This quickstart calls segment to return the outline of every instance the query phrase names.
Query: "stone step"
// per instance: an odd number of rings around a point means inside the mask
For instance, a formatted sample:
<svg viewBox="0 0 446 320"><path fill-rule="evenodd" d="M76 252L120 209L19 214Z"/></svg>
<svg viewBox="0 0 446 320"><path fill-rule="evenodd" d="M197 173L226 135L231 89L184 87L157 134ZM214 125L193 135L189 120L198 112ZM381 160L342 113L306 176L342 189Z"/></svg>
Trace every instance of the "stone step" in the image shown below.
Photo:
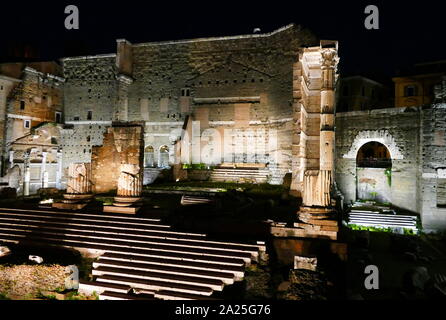
<svg viewBox="0 0 446 320"><path fill-rule="evenodd" d="M113 227L114 226L128 227L130 226L134 228L144 229L147 228L168 229L171 227L158 222L149 222L145 223L133 222L118 221L114 220L110 221L110 219L99 219L95 218L91 219L83 217L62 217L57 214L44 215L40 214L34 214L33 212L25 213L24 212L16 213L0 211L0 216L9 217L19 217L32 219L33 218L44 219L48 221L60 222L65 223L70 223L70 221L80 222L95 223L100 223L101 225Z"/></svg>
<svg viewBox="0 0 446 320"><path fill-rule="evenodd" d="M224 168L220 167L217 167L213 169L212 172L245 172L264 173L268 173L269 171L268 169L258 168L241 168L243 167L234 168L228 167Z"/></svg>
<svg viewBox="0 0 446 320"><path fill-rule="evenodd" d="M79 286L78 291L84 294L91 295L95 292L98 294L100 294L105 291L110 291L120 293L127 294L131 288L131 287L127 285L123 285L108 283L103 283L95 281L88 281L80 280L79 282Z"/></svg>
<svg viewBox="0 0 446 320"><path fill-rule="evenodd" d="M225 272L215 271L203 270L188 268L184 267L180 265L170 266L135 262L121 261L100 257L98 261L93 263L93 267L98 268L102 266L108 267L112 267L127 268L132 270L136 270L158 272L170 274L181 275L193 276L205 278L221 280L224 284L229 285L234 283L234 274Z"/></svg>
<svg viewBox="0 0 446 320"><path fill-rule="evenodd" d="M400 223L405 224L416 225L417 222L415 220L403 219L397 219L378 217L371 217L363 216L365 217L359 216L350 216L349 219L350 221L355 220L374 221L378 221L396 223Z"/></svg>
<svg viewBox="0 0 446 320"><path fill-rule="evenodd" d="M390 228L404 228L416 230L417 229L415 225L396 223L384 222L370 221L354 220L349 223L354 224L358 225L375 227Z"/></svg>
<svg viewBox="0 0 446 320"><path fill-rule="evenodd" d="M31 210L11 208L0 208L0 212L6 212L30 214L31 212L34 214L39 214L49 216L69 217L73 217L88 218L97 219L107 221L110 219L117 220L124 222L153 223L160 222L162 219L157 218L131 217L127 215L119 215L95 214L80 212L65 211L55 210Z"/></svg>
<svg viewBox="0 0 446 320"><path fill-rule="evenodd" d="M230 182L241 183L245 180L242 179L250 179L248 180L253 181L256 183L265 183L267 182L267 178L260 178L246 177L232 176L229 176L225 177L210 177L210 180L216 182Z"/></svg>
<svg viewBox="0 0 446 320"><path fill-rule="evenodd" d="M348 214L351 216L359 216L376 217L389 218L393 219L410 220L417 220L417 217L415 216L403 215L383 214L374 212L364 211L359 211L353 210Z"/></svg>
<svg viewBox="0 0 446 320"><path fill-rule="evenodd" d="M221 177L219 178L228 177L244 177L261 178L265 178L269 175L269 171L262 172L256 171L251 171L231 170L224 170L219 171L212 171L210 175L210 177L217 177L215 178Z"/></svg>
<svg viewBox="0 0 446 320"><path fill-rule="evenodd" d="M369 213L360 212L360 213L355 212L351 212L348 217L349 223L354 224L366 226L384 227L397 228L407 228L417 230L417 221L416 217L412 216L401 216L381 214Z"/></svg>
<svg viewBox="0 0 446 320"><path fill-rule="evenodd" d="M37 220L23 219L15 217L4 217L0 215L0 224L5 225L21 225L34 226L39 228L43 228L45 227L54 229L75 230L90 231L99 234L103 233L110 234L116 234L133 235L142 237L166 239L171 239L173 240L178 239L190 241L203 241L207 235L203 234L196 234L184 232L177 232L169 230L155 230L149 229L137 230L129 228L127 229L118 229L107 227L103 227L89 224L61 223L48 222L44 220Z"/></svg>
<svg viewBox="0 0 446 320"><path fill-rule="evenodd" d="M123 277L129 277L139 279L157 281L165 281L175 283L205 287L210 288L216 291L222 291L224 286L223 281L219 280L192 276L171 274L160 272L155 272L144 270L135 270L126 268L110 267L101 266L93 269L92 272L93 276L100 277L106 275L118 276Z"/></svg>
<svg viewBox="0 0 446 320"><path fill-rule="evenodd" d="M156 291L154 295L156 299L167 300L218 300L213 298L206 296L201 295L189 294L181 292L165 290L159 290L161 291Z"/></svg>
<svg viewBox="0 0 446 320"><path fill-rule="evenodd" d="M207 255L219 257L223 257L243 259L246 264L250 264L252 257L250 253L229 251L214 249L204 249L197 247L189 247L174 245L155 243L132 242L121 240L116 240L87 236L73 236L62 233L36 231L32 230L25 230L26 227L15 227L13 228L0 226L0 234L5 234L12 233L23 238L29 238L31 237L36 238L60 240L66 241L81 242L92 244L105 244L111 247L130 248L137 248L141 249L180 253L186 253L194 255Z"/></svg>
<svg viewBox="0 0 446 320"><path fill-rule="evenodd" d="M149 290L149 292L156 292L162 290L166 290L206 296L210 296L213 292L211 288L202 286L190 285L177 283L169 281L159 281L119 276L107 275L97 277L96 281L100 282L109 283L121 284L131 286L132 288Z"/></svg>
<svg viewBox="0 0 446 320"><path fill-rule="evenodd" d="M185 205L204 204L210 204L216 201L214 200L216 199L212 199L204 197L199 197L193 196L183 195L181 199L181 205Z"/></svg>
<svg viewBox="0 0 446 320"><path fill-rule="evenodd" d="M30 225L26 224L10 223L5 223L0 221L0 230L3 229L31 232L34 234L46 234L79 237L86 237L89 239L108 240L115 241L125 241L137 244L147 244L163 246L175 246L185 248L186 251L197 248L197 249L214 250L226 251L236 255L239 253L249 253L251 259L257 259L259 248L252 246L240 246L227 244L213 243L209 243L205 240L199 241L191 241L180 239L167 239L160 237L156 238L150 237L141 237L133 235L106 233L98 233L87 230L80 231L69 228L50 228ZM241 257L245 257L248 255L243 255Z"/></svg>
<svg viewBox="0 0 446 320"><path fill-rule="evenodd" d="M244 275L244 266L238 266L232 265L213 263L207 263L190 261L178 259L166 259L151 257L137 255L125 254L114 253L110 252L106 252L99 258L101 259L105 258L109 260L122 261L126 262L149 263L158 265L163 266L169 266L201 270L205 270L229 273L232 273L236 279L242 279Z"/></svg>
<svg viewBox="0 0 446 320"><path fill-rule="evenodd" d="M254 174L246 174L228 173L212 173L210 176L210 178L225 178L230 177L245 178L262 179L266 179L267 177L267 175Z"/></svg>
<svg viewBox="0 0 446 320"><path fill-rule="evenodd" d="M416 223L418 219L414 219L407 217L398 217L382 215L377 215L357 214L349 214L349 219L360 219L377 220L388 221L401 222Z"/></svg>
<svg viewBox="0 0 446 320"><path fill-rule="evenodd" d="M110 291L105 291L99 295L99 300L156 300L154 296L145 294L143 295L134 295L126 294Z"/></svg>
<svg viewBox="0 0 446 320"><path fill-rule="evenodd" d="M126 246L111 246L107 244L99 244L86 241L87 242L80 242L65 240L54 238L43 238L30 235L18 235L10 232L6 233L0 230L0 241L33 245L49 245L70 248L78 250L85 248L91 251L99 252L101 254L108 252L123 254L130 254L148 257L161 258L166 259L190 261L204 263L213 263L234 266L245 266L245 260L233 257L223 257L203 254L201 255L186 253L179 251L172 252L159 250L151 248L138 248Z"/></svg>
<svg viewBox="0 0 446 320"><path fill-rule="evenodd" d="M79 222L75 219L68 222L66 220L60 221L56 221L53 219L45 219L45 217L23 216L22 215L14 216L14 214L5 213L0 211L0 222L6 223L16 221L16 224L31 225L42 227L47 226L50 228L57 228L61 227L65 230L72 230L93 231L99 233L125 234L151 238L158 238L175 240L180 238L185 241L200 242L204 241L208 244L215 244L219 246L228 245L227 249L241 249L241 251L255 251L256 246L260 251L266 251L265 244L256 244L231 242L226 241L209 239L204 239L206 234L184 232L180 232L164 229L171 226L143 228L139 226L122 227L113 225L113 217L107 220L106 224L99 222L93 224L88 221ZM54 214L49 216L53 218Z"/></svg>

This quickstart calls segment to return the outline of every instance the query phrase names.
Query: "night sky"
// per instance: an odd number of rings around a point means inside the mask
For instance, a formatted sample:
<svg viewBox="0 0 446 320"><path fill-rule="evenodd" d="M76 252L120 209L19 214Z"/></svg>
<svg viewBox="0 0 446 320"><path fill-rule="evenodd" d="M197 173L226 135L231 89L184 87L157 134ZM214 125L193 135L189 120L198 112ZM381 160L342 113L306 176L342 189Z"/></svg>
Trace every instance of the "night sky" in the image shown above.
<svg viewBox="0 0 446 320"><path fill-rule="evenodd" d="M342 75L362 74L378 78L394 76L398 70L414 63L437 60L446 60L445 43L445 15L440 1L432 2L395 1L377 2L349 1L277 1L233 1L209 0L205 2L187 1L128 1L106 1L10 1L1 5L0 26L1 34L0 61L5 62L20 60L20 51L16 48L31 47L35 53L35 60L53 60L66 56L91 55L115 52L117 38L126 38L133 43L215 36L246 34L252 33L254 28L261 28L262 32L269 32L292 22L310 29L319 39L339 39ZM64 7L69 4L77 5L80 12L80 30L65 30L64 25ZM376 4L380 10L380 30L366 30L364 26L366 4Z"/></svg>

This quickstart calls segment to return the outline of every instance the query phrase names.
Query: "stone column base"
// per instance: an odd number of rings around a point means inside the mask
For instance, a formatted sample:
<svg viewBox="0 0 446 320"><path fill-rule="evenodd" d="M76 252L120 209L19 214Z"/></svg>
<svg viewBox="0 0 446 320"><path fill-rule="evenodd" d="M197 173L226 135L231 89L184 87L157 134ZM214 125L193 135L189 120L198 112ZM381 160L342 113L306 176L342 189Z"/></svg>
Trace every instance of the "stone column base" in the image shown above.
<svg viewBox="0 0 446 320"><path fill-rule="evenodd" d="M64 200L61 201L63 202L57 202L52 204L53 209L54 208L61 209L76 210L80 210L84 208L93 197L93 195L91 194L63 194Z"/></svg>
<svg viewBox="0 0 446 320"><path fill-rule="evenodd" d="M142 205L142 197L129 197L118 196L114 197L115 202L110 206L104 206L103 211L103 212L120 213L131 214L135 214L138 212Z"/></svg>

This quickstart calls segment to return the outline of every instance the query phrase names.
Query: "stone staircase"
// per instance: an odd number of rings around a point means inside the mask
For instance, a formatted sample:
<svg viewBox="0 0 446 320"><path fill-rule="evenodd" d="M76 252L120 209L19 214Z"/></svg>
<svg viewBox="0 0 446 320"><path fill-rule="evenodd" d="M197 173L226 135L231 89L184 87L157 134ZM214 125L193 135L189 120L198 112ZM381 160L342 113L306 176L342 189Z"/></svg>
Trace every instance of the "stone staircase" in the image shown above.
<svg viewBox="0 0 446 320"><path fill-rule="evenodd" d="M220 182L225 182L248 183L266 183L268 179L269 173L269 169L255 168L214 168L211 173L210 178L211 181Z"/></svg>
<svg viewBox="0 0 446 320"><path fill-rule="evenodd" d="M358 225L385 228L399 228L412 229L413 231L417 231L417 216L402 215L398 215L390 213L381 213L380 211L376 211L357 209L353 207L348 214L349 224L353 224Z"/></svg>
<svg viewBox="0 0 446 320"><path fill-rule="evenodd" d="M87 254L100 257L93 263L93 281L80 281L79 291L86 293L96 292L102 300L116 300L162 299L164 300L209 299L214 292L223 290L225 286L243 279L245 268L253 261L258 261L260 253L265 251L265 245L261 243L251 244L228 242L208 239L205 234L181 232L175 231L169 226L164 224L158 219L141 218L115 214L101 214L78 213L44 210L0 209L0 242L7 242L72 248Z"/></svg>
<svg viewBox="0 0 446 320"><path fill-rule="evenodd" d="M208 197L203 196L199 196L183 195L181 199L181 205L185 206L188 205L207 204L211 204L215 202L215 199Z"/></svg>

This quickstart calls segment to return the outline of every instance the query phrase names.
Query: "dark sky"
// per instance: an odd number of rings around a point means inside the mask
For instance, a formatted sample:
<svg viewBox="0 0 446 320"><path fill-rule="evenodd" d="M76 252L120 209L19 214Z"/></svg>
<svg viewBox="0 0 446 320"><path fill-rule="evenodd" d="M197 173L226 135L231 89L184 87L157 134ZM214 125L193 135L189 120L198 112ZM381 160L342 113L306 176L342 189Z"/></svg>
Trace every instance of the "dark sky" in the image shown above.
<svg viewBox="0 0 446 320"><path fill-rule="evenodd" d="M419 62L446 59L445 33L446 29L445 15L440 1L389 1L384 2L302 0L282 1L236 1L210 0L203 2L190 1L132 0L115 2L111 1L10 1L1 4L0 27L1 34L0 61L14 60L11 54L13 48L31 46L38 52L38 59L47 60L76 55L110 53L115 52L116 38L125 38L135 43L164 40L244 34L251 33L255 27L261 28L262 32L269 32L292 22L303 25L314 32L321 39L337 39L340 43L341 70L342 74L395 75L397 69ZM65 30L64 25L64 7L69 4L77 5L80 12L80 30ZM365 8L368 4L376 4L380 11L380 30L366 30L364 26Z"/></svg>

